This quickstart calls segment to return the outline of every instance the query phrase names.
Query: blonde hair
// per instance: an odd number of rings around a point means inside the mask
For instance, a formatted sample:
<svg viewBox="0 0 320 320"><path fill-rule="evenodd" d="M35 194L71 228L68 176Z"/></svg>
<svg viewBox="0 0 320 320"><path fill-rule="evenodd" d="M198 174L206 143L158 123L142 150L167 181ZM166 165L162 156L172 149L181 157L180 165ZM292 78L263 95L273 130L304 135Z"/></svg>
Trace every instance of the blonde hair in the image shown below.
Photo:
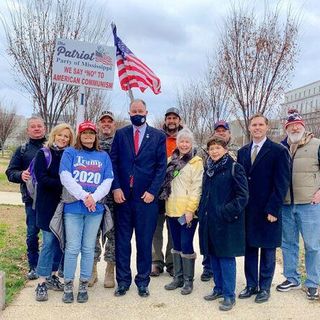
<svg viewBox="0 0 320 320"><path fill-rule="evenodd" d="M66 129L68 129L70 133L70 139L68 145L69 146L73 146L75 142L75 135L74 131L70 125L66 123L62 123L57 125L53 128L52 129L49 134L48 140L46 144L47 147L52 147L54 143L56 135L57 135L62 131Z"/></svg>

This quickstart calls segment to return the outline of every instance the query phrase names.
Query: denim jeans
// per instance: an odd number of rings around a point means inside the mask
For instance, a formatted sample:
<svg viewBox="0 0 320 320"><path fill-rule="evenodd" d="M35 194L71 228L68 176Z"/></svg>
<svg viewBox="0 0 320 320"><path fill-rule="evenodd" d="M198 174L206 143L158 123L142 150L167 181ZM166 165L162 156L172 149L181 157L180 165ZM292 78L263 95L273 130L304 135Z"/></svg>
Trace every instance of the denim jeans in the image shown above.
<svg viewBox="0 0 320 320"><path fill-rule="evenodd" d="M209 256L210 259L213 275L215 286L213 290L218 293L222 293L223 297L226 298L235 299L236 274L236 261L234 257L225 257L227 258L220 257L216 257L214 254Z"/></svg>
<svg viewBox="0 0 320 320"><path fill-rule="evenodd" d="M80 266L80 279L84 281L89 281L91 277L93 265L96 239L98 231L102 218L102 214L93 215L87 214L64 213L64 219L66 240L64 262L64 277L65 281L75 280L74 279L77 263L78 254L81 253Z"/></svg>
<svg viewBox="0 0 320 320"><path fill-rule="evenodd" d="M26 218L27 232L26 239L27 249L27 253L28 261L30 269L35 269L38 263L39 251L39 240L38 235L40 230L36 225L36 214L35 210L32 209L32 203L26 203L25 206Z"/></svg>
<svg viewBox="0 0 320 320"><path fill-rule="evenodd" d="M284 205L282 208L283 230L282 235L282 248L284 264L284 276L290 281L296 284L301 283L301 276L298 270L299 260L299 231L301 234L304 242L305 252L306 279L305 284L306 287L312 287L316 288L319 284L320 280L320 204L300 204L296 205Z"/></svg>
<svg viewBox="0 0 320 320"><path fill-rule="evenodd" d="M198 223L198 219L192 219L190 228L187 224L182 225L179 223L178 218L172 217L168 217L168 221L171 234L172 235L173 247L174 250L182 252L184 254L193 254L194 252L193 244L193 240L196 228Z"/></svg>
<svg viewBox="0 0 320 320"><path fill-rule="evenodd" d="M49 277L53 271L57 271L62 257L62 251L58 240L55 235L51 232L42 230L42 246L39 257L38 261L37 270L37 274L42 277Z"/></svg>

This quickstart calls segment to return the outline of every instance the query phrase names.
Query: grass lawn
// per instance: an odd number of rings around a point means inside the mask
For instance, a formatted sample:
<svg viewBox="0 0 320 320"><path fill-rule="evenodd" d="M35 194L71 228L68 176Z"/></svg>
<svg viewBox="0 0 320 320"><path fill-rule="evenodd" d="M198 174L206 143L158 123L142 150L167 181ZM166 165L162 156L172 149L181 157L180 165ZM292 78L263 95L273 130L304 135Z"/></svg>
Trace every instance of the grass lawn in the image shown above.
<svg viewBox="0 0 320 320"><path fill-rule="evenodd" d="M5 174L5 170L7 169L10 159L9 157L0 157L0 191L17 192L19 192L20 191L19 186L19 184L9 182Z"/></svg>
<svg viewBox="0 0 320 320"><path fill-rule="evenodd" d="M0 205L0 270L4 271L6 275L6 303L10 303L14 297L24 286L26 281L25 275L28 270L28 265L26 255L26 249L25 240L26 234L25 217L24 206L16 206Z"/></svg>

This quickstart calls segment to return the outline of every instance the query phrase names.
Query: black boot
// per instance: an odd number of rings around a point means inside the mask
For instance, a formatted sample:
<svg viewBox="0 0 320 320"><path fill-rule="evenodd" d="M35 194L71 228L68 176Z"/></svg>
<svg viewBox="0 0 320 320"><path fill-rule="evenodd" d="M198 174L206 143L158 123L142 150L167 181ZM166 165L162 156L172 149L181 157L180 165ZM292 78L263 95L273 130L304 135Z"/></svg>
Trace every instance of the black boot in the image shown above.
<svg viewBox="0 0 320 320"><path fill-rule="evenodd" d="M192 253L194 254L181 254L182 260L183 270L183 274L184 284L182 290L181 288L181 293L182 295L186 295L191 293L193 289L194 271L196 255L196 253Z"/></svg>
<svg viewBox="0 0 320 320"><path fill-rule="evenodd" d="M174 277L172 282L164 286L166 287L163 287L167 290L174 290L178 288L183 286L184 282L183 280L182 261L181 256L181 252L180 252L173 249L171 251L173 259L173 267Z"/></svg>

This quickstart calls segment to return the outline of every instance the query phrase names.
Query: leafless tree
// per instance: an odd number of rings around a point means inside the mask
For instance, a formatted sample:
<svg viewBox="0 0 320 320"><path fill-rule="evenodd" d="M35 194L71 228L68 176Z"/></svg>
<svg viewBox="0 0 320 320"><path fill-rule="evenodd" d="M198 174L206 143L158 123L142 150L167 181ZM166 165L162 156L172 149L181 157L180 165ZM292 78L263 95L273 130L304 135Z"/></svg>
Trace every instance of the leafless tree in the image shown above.
<svg viewBox="0 0 320 320"><path fill-rule="evenodd" d="M0 103L0 120L1 118L0 125L0 144L2 151L2 157L4 154L4 145L7 139L14 130L17 122L16 119L17 116L15 107L9 109L3 106L1 102Z"/></svg>
<svg viewBox="0 0 320 320"><path fill-rule="evenodd" d="M23 88L29 92L34 102L34 112L39 114L44 120L49 129L56 124L65 106L72 100L77 88L73 86L52 83L52 71L55 42L57 38L75 39L93 42L105 41L106 31L108 24L104 15L105 10L93 10L94 6L87 7L84 0L8 0L6 16L1 16L8 44L8 53L13 58L14 64L13 69L19 71L19 81Z"/></svg>
<svg viewBox="0 0 320 320"><path fill-rule="evenodd" d="M208 61L205 74L204 74L202 79L197 82L191 81L183 87L178 94L177 99L177 103L178 107L181 111L183 121L194 133L196 140L199 145L203 145L207 139L212 133L214 129L214 123L219 120L228 120L231 114L231 110L228 103L228 91L223 81L221 81L221 77L215 63Z"/></svg>
<svg viewBox="0 0 320 320"><path fill-rule="evenodd" d="M267 115L271 114L274 106L276 106L284 91L288 87L289 81L288 75L294 68L297 49L298 22L289 9L284 21L279 13L279 9L273 10L266 8L263 17L258 17L255 11L234 7L225 22L223 31L221 36L219 50L219 67L222 78L228 90L235 115L239 119L244 119L243 123L239 121L242 126L244 132L249 140L250 136L248 129L249 119L252 115L258 112Z"/></svg>
<svg viewBox="0 0 320 320"><path fill-rule="evenodd" d="M208 110L206 109L205 102L201 85L198 83L190 82L184 86L180 92L178 92L177 101L177 105L180 111L181 117L186 126L192 131L195 137L196 142L200 145L202 145L205 139L207 128L205 124L205 120L208 114Z"/></svg>
<svg viewBox="0 0 320 320"><path fill-rule="evenodd" d="M98 90L89 88L85 88L85 113L84 118L92 121L96 123L98 119L102 112L111 109L111 102L110 95L102 90ZM79 97L78 95L74 95L72 100L67 104L61 115L61 121L66 122L75 127L76 125L76 118L79 101L78 102Z"/></svg>
<svg viewBox="0 0 320 320"><path fill-rule="evenodd" d="M165 120L164 117L165 116L158 116L154 118L152 122L152 126L158 129L162 129L164 125Z"/></svg>
<svg viewBox="0 0 320 320"><path fill-rule="evenodd" d="M117 115L115 120L116 122L116 129L119 129L124 127L130 124L131 124L131 122L123 116L119 115Z"/></svg>

